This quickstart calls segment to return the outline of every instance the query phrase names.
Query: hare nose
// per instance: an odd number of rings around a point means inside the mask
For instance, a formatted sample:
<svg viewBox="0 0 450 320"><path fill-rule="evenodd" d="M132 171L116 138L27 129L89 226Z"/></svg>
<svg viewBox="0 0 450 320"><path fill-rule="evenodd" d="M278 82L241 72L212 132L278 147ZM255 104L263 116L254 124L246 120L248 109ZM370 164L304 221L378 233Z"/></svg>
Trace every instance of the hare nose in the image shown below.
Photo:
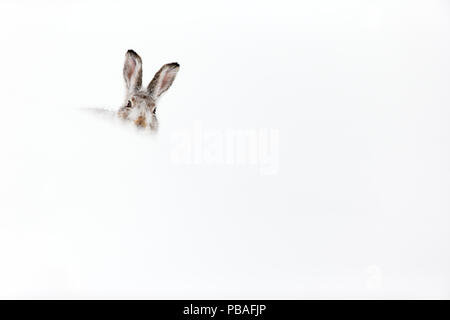
<svg viewBox="0 0 450 320"><path fill-rule="evenodd" d="M141 115L134 121L137 126L145 128L146 126L146 118L143 116Z"/></svg>

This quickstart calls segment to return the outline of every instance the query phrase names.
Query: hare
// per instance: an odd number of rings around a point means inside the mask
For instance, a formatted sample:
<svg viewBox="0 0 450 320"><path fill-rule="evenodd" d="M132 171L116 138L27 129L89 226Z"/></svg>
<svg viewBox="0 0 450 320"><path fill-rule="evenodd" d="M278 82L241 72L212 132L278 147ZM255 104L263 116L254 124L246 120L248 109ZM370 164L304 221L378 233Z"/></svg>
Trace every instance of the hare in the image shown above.
<svg viewBox="0 0 450 320"><path fill-rule="evenodd" d="M123 106L118 111L118 116L123 119L132 121L137 126L143 128L148 128L155 132L158 128L158 121L156 115L156 111L157 103L162 94L170 88L179 70L179 64L175 62L163 65L146 88L142 88L142 61L139 55L134 50L128 50L125 57L125 61L123 70L123 74L126 86L126 98Z"/></svg>

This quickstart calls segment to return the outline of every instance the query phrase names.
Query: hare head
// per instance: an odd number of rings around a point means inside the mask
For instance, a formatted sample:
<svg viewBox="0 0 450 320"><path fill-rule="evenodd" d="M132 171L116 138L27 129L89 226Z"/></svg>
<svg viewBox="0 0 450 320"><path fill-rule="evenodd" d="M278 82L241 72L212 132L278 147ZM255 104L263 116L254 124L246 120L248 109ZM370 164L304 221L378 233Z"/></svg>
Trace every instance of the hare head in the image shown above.
<svg viewBox="0 0 450 320"><path fill-rule="evenodd" d="M126 54L123 72L124 79L126 84L126 97L124 105L119 109L118 114L121 118L132 121L139 127L145 128L149 127L152 131L158 129L158 122L156 116L156 111L157 103L162 94L170 88L177 74L179 67L179 63L171 63L163 65L146 88L142 88L142 61L139 55L132 50L128 50Z"/></svg>

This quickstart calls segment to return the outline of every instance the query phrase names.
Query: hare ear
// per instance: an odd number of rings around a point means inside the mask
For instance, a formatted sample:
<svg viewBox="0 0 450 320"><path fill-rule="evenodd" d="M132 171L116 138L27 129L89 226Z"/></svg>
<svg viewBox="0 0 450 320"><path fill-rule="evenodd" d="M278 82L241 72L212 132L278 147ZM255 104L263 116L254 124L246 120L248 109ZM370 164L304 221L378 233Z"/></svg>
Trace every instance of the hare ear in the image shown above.
<svg viewBox="0 0 450 320"><path fill-rule="evenodd" d="M159 98L163 93L169 89L173 82L176 76L179 69L179 63L170 63L164 65L156 74L148 86L147 89L150 94L155 100Z"/></svg>
<svg viewBox="0 0 450 320"><path fill-rule="evenodd" d="M142 62L140 57L137 53L132 50L128 50L125 57L125 61L123 70L123 74L126 84L127 90L132 91L140 89L142 82Z"/></svg>

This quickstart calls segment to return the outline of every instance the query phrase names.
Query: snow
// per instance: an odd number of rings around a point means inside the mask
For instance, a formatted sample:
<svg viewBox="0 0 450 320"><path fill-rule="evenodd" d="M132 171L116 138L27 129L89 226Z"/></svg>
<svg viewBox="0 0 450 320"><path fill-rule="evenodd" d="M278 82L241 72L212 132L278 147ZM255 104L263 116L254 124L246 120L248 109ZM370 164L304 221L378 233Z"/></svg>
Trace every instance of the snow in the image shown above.
<svg viewBox="0 0 450 320"><path fill-rule="evenodd" d="M219 299L382 298L450 298L450 131L449 127L450 41L449 7L447 1L341 1L215 2L205 1L176 2L102 1L2 1L0 5L0 100L3 108L0 123L0 298L148 298ZM142 58L145 85L162 65L176 60L181 66L177 77L157 108L160 129L156 135L135 128L111 116L124 100L123 61L127 49L134 49ZM112 112L96 113L91 109L106 109Z"/></svg>

